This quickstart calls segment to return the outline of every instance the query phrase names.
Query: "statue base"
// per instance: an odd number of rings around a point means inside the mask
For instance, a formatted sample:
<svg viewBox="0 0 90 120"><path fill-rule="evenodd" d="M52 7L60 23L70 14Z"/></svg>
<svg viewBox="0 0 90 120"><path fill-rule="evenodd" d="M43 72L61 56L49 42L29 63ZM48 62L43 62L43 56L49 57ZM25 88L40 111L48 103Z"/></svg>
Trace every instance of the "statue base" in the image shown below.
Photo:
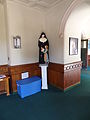
<svg viewBox="0 0 90 120"><path fill-rule="evenodd" d="M42 79L42 89L48 89L47 80L47 70L48 64L39 64L39 67L41 67L41 71Z"/></svg>

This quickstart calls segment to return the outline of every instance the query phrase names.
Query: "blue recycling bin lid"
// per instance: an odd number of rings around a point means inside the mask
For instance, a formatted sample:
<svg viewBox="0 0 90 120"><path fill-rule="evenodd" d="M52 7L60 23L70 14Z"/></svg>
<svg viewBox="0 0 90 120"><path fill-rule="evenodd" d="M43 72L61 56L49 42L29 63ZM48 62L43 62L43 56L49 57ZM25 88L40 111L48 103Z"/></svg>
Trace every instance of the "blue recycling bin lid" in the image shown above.
<svg viewBox="0 0 90 120"><path fill-rule="evenodd" d="M37 76L32 76L34 77L26 78L21 80L17 80L16 83L16 84L21 85L31 83L34 81L35 81L41 80L41 78Z"/></svg>

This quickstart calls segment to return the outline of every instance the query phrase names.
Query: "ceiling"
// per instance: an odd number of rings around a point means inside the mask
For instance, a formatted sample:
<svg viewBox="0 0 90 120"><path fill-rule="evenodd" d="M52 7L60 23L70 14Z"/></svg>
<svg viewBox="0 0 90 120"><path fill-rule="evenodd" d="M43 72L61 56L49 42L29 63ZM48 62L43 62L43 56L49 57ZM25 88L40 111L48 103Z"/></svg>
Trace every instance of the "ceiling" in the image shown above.
<svg viewBox="0 0 90 120"><path fill-rule="evenodd" d="M0 0L0 3L2 3L2 0Z"/></svg>
<svg viewBox="0 0 90 120"><path fill-rule="evenodd" d="M61 2L66 1L64 0L8 0L6 1L11 1L18 2L18 3L26 5L30 7L37 8L44 10L48 9L52 7ZM84 2L90 4L90 0L83 0ZM4 1L5 0L0 0L0 3L3 3Z"/></svg>
<svg viewBox="0 0 90 120"><path fill-rule="evenodd" d="M59 3L60 2L65 1L63 0L9 0L12 1L19 2L24 4L30 7L38 8L42 9L40 8L46 9L50 8Z"/></svg>

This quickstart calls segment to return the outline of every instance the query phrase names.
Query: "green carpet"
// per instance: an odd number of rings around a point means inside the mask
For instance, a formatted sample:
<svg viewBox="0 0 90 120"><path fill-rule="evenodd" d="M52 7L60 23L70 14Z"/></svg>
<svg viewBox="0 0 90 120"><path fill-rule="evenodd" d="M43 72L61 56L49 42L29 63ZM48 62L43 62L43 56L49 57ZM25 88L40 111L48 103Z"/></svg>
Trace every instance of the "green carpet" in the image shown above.
<svg viewBox="0 0 90 120"><path fill-rule="evenodd" d="M1 95L0 98L0 120L90 120L90 76L88 75L83 74L83 70L81 76L81 84L75 87L68 91L64 92L50 85L48 90L43 90L43 91L28 97L21 99L17 94L13 94L7 97L6 95Z"/></svg>

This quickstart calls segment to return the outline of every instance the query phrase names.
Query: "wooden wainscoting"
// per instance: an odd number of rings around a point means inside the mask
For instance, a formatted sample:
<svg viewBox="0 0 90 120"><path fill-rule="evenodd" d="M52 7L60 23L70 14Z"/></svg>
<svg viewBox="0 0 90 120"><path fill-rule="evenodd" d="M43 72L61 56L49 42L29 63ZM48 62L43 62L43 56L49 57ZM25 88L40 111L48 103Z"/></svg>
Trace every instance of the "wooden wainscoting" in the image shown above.
<svg viewBox="0 0 90 120"><path fill-rule="evenodd" d="M48 80L49 84L51 84L59 88L64 89L64 65L62 64L50 63L48 69Z"/></svg>
<svg viewBox="0 0 90 120"><path fill-rule="evenodd" d="M66 89L79 83L80 83L80 78L81 70L82 62L80 61L78 62L68 64L64 64L66 65L62 64L50 63L48 69L48 77L49 83L57 87L63 89L61 90L66 90Z"/></svg>
<svg viewBox="0 0 90 120"><path fill-rule="evenodd" d="M66 90L66 89L79 83L80 83L80 78L81 70L82 62L81 61L77 62L68 64L62 64L50 63L48 67L48 80L49 84L51 84L57 87L63 89L61 90ZM22 65L10 66L6 65L0 66L0 74L2 74L9 75L10 77L10 83L11 91L13 92L17 91L17 89L16 80L20 80L21 78L21 74L25 72L29 72L29 77L34 76L34 75L41 76L41 72L40 70L39 63L35 63L31 64L26 64ZM4 85L4 84L2 81L1 89L3 89Z"/></svg>
<svg viewBox="0 0 90 120"><path fill-rule="evenodd" d="M88 55L88 66L90 66L90 55Z"/></svg>
<svg viewBox="0 0 90 120"><path fill-rule="evenodd" d="M8 66L9 65L0 65L0 74L9 75Z"/></svg>
<svg viewBox="0 0 90 120"><path fill-rule="evenodd" d="M79 83L80 83L80 78L81 72L82 62L80 61L81 62L76 62L64 65L64 90L66 90L66 89Z"/></svg>
<svg viewBox="0 0 90 120"><path fill-rule="evenodd" d="M0 75L4 75L8 76L9 75L8 66L9 65L0 65ZM5 82L1 81L0 84L0 93L3 93L5 90Z"/></svg>
<svg viewBox="0 0 90 120"><path fill-rule="evenodd" d="M37 63L32 63L34 64L29 64L19 65L13 66L9 66L9 71L11 79L11 90L12 92L16 92L17 90L16 80L20 80L21 78L21 74L25 72L29 72L29 77L34 76L34 75L41 76L41 72L39 66L39 64Z"/></svg>

